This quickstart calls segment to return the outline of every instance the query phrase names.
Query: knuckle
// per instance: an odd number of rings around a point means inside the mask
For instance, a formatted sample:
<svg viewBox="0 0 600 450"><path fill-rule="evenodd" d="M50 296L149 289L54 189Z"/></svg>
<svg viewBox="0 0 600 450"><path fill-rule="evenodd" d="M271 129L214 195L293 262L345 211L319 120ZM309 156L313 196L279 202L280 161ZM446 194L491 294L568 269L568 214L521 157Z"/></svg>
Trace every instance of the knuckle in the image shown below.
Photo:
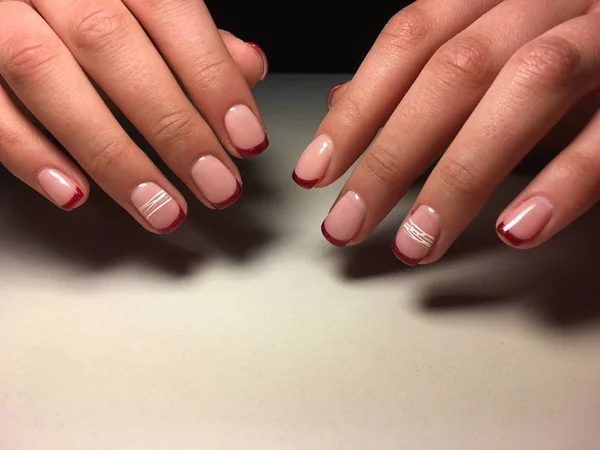
<svg viewBox="0 0 600 450"><path fill-rule="evenodd" d="M190 2L187 0L145 0L145 7L152 11L157 12L165 12L177 9L180 7L185 7L190 5Z"/></svg>
<svg viewBox="0 0 600 450"><path fill-rule="evenodd" d="M380 145L365 154L362 163L362 167L369 175L385 185L396 185L401 177L403 166L394 148L389 148Z"/></svg>
<svg viewBox="0 0 600 450"><path fill-rule="evenodd" d="M475 197L481 190L482 184L472 167L459 157L447 157L445 161L441 162L436 169L437 174L440 181L444 186L457 193L463 196L470 197Z"/></svg>
<svg viewBox="0 0 600 450"><path fill-rule="evenodd" d="M594 150L583 150L577 152L563 162L562 166L558 171L554 181L558 183L572 183L572 180L576 180L581 186L583 191L592 192L596 197L600 192L600 161Z"/></svg>
<svg viewBox="0 0 600 450"><path fill-rule="evenodd" d="M467 88L471 88L480 86L489 82L492 75L493 63L493 55L492 44L487 38L481 37L470 36L466 37L457 38L444 45L433 58L432 62L435 72L445 84Z"/></svg>
<svg viewBox="0 0 600 450"><path fill-rule="evenodd" d="M211 52L209 53L204 53L197 63L194 72L194 79L200 88L206 90L216 90L222 82L226 79L229 67L228 62L224 59L222 55Z"/></svg>
<svg viewBox="0 0 600 450"><path fill-rule="evenodd" d="M81 13L75 15L75 18L71 21L70 30L71 38L75 46L83 51L95 53L103 50L107 47L114 45L122 38L127 23L125 14L106 7L99 6L93 2L89 2L82 8Z"/></svg>
<svg viewBox="0 0 600 450"><path fill-rule="evenodd" d="M195 133L196 125L193 115L186 111L181 110L177 110L166 113L158 120L153 128L152 135L154 142L160 145L165 145L177 142L187 141Z"/></svg>
<svg viewBox="0 0 600 450"><path fill-rule="evenodd" d="M552 89L568 85L573 82L581 61L581 55L579 49L568 40L558 37L540 39L524 49L517 57L517 72L516 81L528 86L538 86Z"/></svg>
<svg viewBox="0 0 600 450"><path fill-rule="evenodd" d="M40 36L35 36L30 33L16 33L10 38L6 44L5 60L4 64L6 78L14 82L18 83L26 81L30 81L41 73L48 73L49 67L53 62L59 58L59 51L45 39Z"/></svg>
<svg viewBox="0 0 600 450"><path fill-rule="evenodd" d="M89 165L92 172L98 174L115 168L122 164L125 164L130 159L131 153L131 148L123 143L111 140L102 144L93 150L92 149Z"/></svg>
<svg viewBox="0 0 600 450"><path fill-rule="evenodd" d="M28 141L28 136L27 132L23 129L18 128L13 126L4 126L0 128L0 161L6 158L8 152L15 150L13 149L23 148L25 143Z"/></svg>
<svg viewBox="0 0 600 450"><path fill-rule="evenodd" d="M360 94L353 93L352 95L345 96L339 104L339 108L337 108L339 113L341 123L348 126L354 126L362 122L364 119L366 108L366 103Z"/></svg>
<svg viewBox="0 0 600 450"><path fill-rule="evenodd" d="M433 29L433 21L429 13L421 7L412 5L395 14L387 23L384 27L381 33L385 40L386 51L392 52L406 52L418 47L427 37Z"/></svg>

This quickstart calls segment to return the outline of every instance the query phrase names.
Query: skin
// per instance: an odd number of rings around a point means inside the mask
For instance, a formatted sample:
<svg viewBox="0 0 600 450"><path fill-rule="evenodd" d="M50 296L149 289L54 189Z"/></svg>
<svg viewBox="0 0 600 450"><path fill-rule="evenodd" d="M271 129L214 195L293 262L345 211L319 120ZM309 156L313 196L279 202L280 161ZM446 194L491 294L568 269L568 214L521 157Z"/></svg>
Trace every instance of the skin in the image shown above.
<svg viewBox="0 0 600 450"><path fill-rule="evenodd" d="M231 107L243 104L261 121L250 88L262 78L266 62L261 52L227 32L217 30L203 2L192 0L179 2L130 0L122 2L118 0L51 0L12 1L0 0L0 116L0 162L24 182L54 202L37 179L41 169L50 168L66 175L81 189L82 197L76 206L83 205L90 191L84 172L149 231L160 232L141 216L131 199L133 190L142 183L152 182L161 187L180 207L183 214L187 209L186 200L121 128L111 111L117 107L139 131L174 172L206 206L213 208L192 180L191 167L200 157L215 157L240 181L240 175L231 157L240 157L225 128L224 118ZM52 134L83 170L78 167L40 130L40 126Z"/></svg>
<svg viewBox="0 0 600 450"><path fill-rule="evenodd" d="M331 94L331 110L314 135L330 138L330 160L316 187L329 186L359 161L339 196L355 192L365 216L348 244L360 244L397 203L415 179L434 162L438 162L415 203L413 211L424 205L435 213L440 230L431 249L418 263L436 262L481 209L492 192L523 157L563 119L600 90L597 74L600 64L600 2L596 0L419 0L390 19L353 79ZM69 176L82 191L76 207L84 203L90 190L85 175L41 130L49 131L87 174L148 230L160 233L145 221L131 200L131 191L142 182L159 184L186 212L185 199L118 125L112 113L116 109L125 114L169 166L207 207L214 207L193 182L189 169L199 157L216 157L240 182L240 176L230 156L241 156L226 130L224 116L233 105L244 104L261 121L249 88L263 77L266 64L263 53L226 32L217 30L204 4L194 0L176 2L131 0L73 1L32 0L28 1L0 0L0 162L27 184L53 201L37 179L42 168L54 168ZM564 145L558 155L498 218L500 236L510 245L531 249L552 237L596 203L600 189L600 117L596 106L580 133ZM501 226L531 199L542 199L549 217L529 239L513 239Z"/></svg>
<svg viewBox="0 0 600 450"><path fill-rule="evenodd" d="M439 260L478 213L500 183L514 168L561 120L600 90L600 2L596 0L503 0L418 0L391 18L353 78L330 94L331 107L314 136L329 135L333 148L330 162L316 187L326 187L338 179L358 160L338 199L350 191L359 195L366 211L364 220L348 244L360 244L399 201L414 181L437 160L411 211L423 205L435 211L439 232L431 249L416 263L425 264ZM595 113L577 137L564 145L558 155L499 216L498 227L522 205L531 199L541 198L551 217L527 240L516 242L500 229L499 235L507 244L521 248L537 247L582 215L597 202L600 192L600 118L597 98L593 98Z"/></svg>

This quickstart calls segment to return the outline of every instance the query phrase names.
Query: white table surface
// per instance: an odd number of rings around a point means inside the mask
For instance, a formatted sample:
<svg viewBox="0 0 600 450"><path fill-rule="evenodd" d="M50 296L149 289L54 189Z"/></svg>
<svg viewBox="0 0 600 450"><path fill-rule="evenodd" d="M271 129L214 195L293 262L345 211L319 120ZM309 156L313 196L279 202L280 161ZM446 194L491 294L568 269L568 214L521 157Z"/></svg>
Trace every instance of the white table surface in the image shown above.
<svg viewBox="0 0 600 450"><path fill-rule="evenodd" d="M230 212L208 212L187 193L191 214L182 228L167 238L148 234L97 189L86 206L70 214L61 212L2 172L0 179L0 450L155 450L190 449L331 450L600 449L600 300L597 293L600 214L596 211L542 249L530 252L513 251L499 243L493 229L496 216L528 178L523 175L513 176L443 262L410 270L395 260L388 246L415 193L411 193L368 241L356 248L334 249L320 235L320 224L342 184L309 193L293 185L290 175L296 159L325 113L324 100L329 86L344 77L273 76L255 90L270 133L271 148L259 158L242 164L246 193Z"/></svg>

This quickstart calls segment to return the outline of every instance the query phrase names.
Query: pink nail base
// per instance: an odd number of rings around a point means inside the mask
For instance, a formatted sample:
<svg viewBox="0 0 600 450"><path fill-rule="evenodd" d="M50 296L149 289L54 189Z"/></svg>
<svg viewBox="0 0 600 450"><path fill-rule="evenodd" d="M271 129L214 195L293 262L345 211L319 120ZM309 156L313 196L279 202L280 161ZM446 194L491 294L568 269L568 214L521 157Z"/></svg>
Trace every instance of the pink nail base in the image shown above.
<svg viewBox="0 0 600 450"><path fill-rule="evenodd" d="M292 175L292 178L295 183L299 186L303 188L308 190L311 189L316 186L320 179L308 180L301 178L297 175L295 171L294 171Z"/></svg>
<svg viewBox="0 0 600 450"><path fill-rule="evenodd" d="M345 241L339 240L330 235L326 228L325 223L324 221L321 226L321 231L326 240L336 247L344 247L347 245L349 241Z"/></svg>
<svg viewBox="0 0 600 450"><path fill-rule="evenodd" d="M212 203L213 207L218 210L223 210L229 207L235 203L240 197L242 194L242 188L239 182L237 182L236 189L230 198L222 202L216 203Z"/></svg>
<svg viewBox="0 0 600 450"><path fill-rule="evenodd" d="M165 228L158 230L157 231L162 234L167 234L174 231L175 230L182 224L186 217L186 214L180 206L179 210L179 214L172 224Z"/></svg>
<svg viewBox="0 0 600 450"><path fill-rule="evenodd" d="M496 230L499 235L505 240L513 246L518 247L524 245L527 241L518 238L511 233L510 230L507 230L506 231L504 221L497 226Z"/></svg>
<svg viewBox="0 0 600 450"><path fill-rule="evenodd" d="M416 266L420 263L421 259L416 259L410 258L402 253L399 249L396 243L395 238L392 244L392 250L397 259L398 259L405 264L412 267Z"/></svg>
<svg viewBox="0 0 600 450"><path fill-rule="evenodd" d="M237 148L237 150L244 159L251 158L257 156L266 150L269 145L269 141L266 135L264 141L260 144L254 147L249 149L245 149Z"/></svg>
<svg viewBox="0 0 600 450"><path fill-rule="evenodd" d="M66 211L72 211L84 197L84 194L82 190L78 187L77 187L71 199L66 203L61 206L62 209Z"/></svg>

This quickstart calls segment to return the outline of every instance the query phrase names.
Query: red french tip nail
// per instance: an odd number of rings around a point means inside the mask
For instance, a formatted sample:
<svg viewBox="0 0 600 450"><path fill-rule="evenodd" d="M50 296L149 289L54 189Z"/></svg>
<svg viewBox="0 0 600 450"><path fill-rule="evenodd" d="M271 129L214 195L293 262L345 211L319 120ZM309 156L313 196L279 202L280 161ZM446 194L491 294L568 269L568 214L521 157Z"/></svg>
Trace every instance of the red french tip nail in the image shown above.
<svg viewBox="0 0 600 450"><path fill-rule="evenodd" d="M238 151L243 158L251 158L257 156L266 150L269 145L269 141L266 135L264 141L260 144L254 147L249 149L245 149L237 148Z"/></svg>
<svg viewBox="0 0 600 450"><path fill-rule="evenodd" d="M332 100L333 96L337 90L345 84L346 83L340 83L335 85L329 90L329 92L327 98L327 108L330 109L331 109L332 105Z"/></svg>
<svg viewBox="0 0 600 450"><path fill-rule="evenodd" d="M217 203L213 203L213 206L218 210L222 210L227 208L234 204L240 197L242 194L242 187L241 185L238 181L237 184L236 189L230 198L222 202Z"/></svg>
<svg viewBox="0 0 600 450"><path fill-rule="evenodd" d="M78 187L77 187L71 199L61 207L64 211L69 211L73 210L84 197L84 194L82 190Z"/></svg>
<svg viewBox="0 0 600 450"><path fill-rule="evenodd" d="M392 250L397 259L398 259L405 264L412 267L416 266L419 264L420 260L411 258L408 257L401 252L398 247L395 240L394 240L392 244Z"/></svg>
<svg viewBox="0 0 600 450"><path fill-rule="evenodd" d="M310 180L306 180L298 176L295 171L294 171L292 175L292 178L295 183L301 187L305 189L312 189L317 184L319 180L318 179Z"/></svg>
<svg viewBox="0 0 600 450"><path fill-rule="evenodd" d="M165 228L157 231L161 232L159 233L165 234L169 233L175 230L182 224L186 217L186 213L184 212L182 208L180 208L179 213L179 214L172 224Z"/></svg>
<svg viewBox="0 0 600 450"><path fill-rule="evenodd" d="M261 76L260 81L264 81L268 75L269 71L269 67L268 60L264 51L257 43L253 42L247 42L247 44L253 47L259 54L263 62L263 72Z"/></svg>
<svg viewBox="0 0 600 450"><path fill-rule="evenodd" d="M522 245L526 242L522 240L513 235L510 231L505 228L505 226L504 222L501 222L497 227L496 229L497 233L501 236L508 242L514 246L518 247Z"/></svg>
<svg viewBox="0 0 600 450"><path fill-rule="evenodd" d="M350 241L345 241L339 240L331 236L327 230L324 221L321 226L321 230L323 235L327 241L328 241L333 245L337 247L345 247L348 243Z"/></svg>

